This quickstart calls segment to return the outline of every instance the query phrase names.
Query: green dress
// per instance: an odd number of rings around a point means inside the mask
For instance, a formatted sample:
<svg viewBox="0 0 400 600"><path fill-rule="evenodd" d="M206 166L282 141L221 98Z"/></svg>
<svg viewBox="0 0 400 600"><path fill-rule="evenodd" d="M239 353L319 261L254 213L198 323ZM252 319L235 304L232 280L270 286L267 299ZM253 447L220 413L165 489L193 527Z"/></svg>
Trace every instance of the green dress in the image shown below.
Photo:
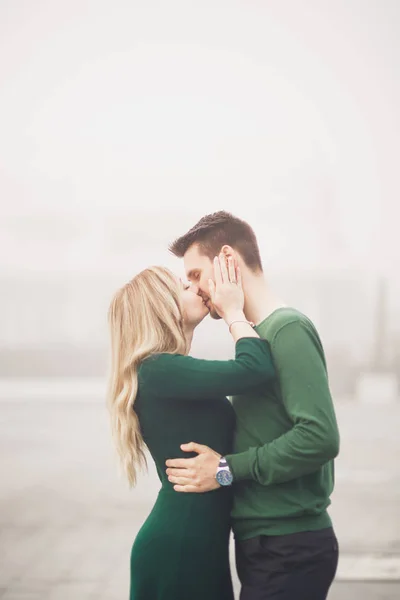
<svg viewBox="0 0 400 600"><path fill-rule="evenodd" d="M241 338L236 344L235 360L225 361L203 360L177 354L158 354L144 360L139 370L139 387L135 407L144 440L155 463L161 483L161 488L152 511L138 533L132 548L130 600L234 600L229 561L230 512L232 507L232 487L226 487L201 494L175 492L167 477L165 461L169 458L186 458L197 455L181 451L180 444L192 441L207 445L223 455L232 451L235 422L234 411L226 396L243 393L266 383L274 377L274 371L268 343L258 338Z"/></svg>

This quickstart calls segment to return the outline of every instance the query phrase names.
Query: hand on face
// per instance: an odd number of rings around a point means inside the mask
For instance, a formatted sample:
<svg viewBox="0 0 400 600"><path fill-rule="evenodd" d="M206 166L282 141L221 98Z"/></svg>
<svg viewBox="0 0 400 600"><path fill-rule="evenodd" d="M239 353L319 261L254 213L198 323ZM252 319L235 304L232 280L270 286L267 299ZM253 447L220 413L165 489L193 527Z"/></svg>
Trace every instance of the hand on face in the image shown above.
<svg viewBox="0 0 400 600"><path fill-rule="evenodd" d="M215 284L210 278L209 283L210 298L214 308L225 321L229 321L237 313L243 311L244 305L244 295L242 287L241 274L238 266L234 261L232 257L228 257L228 267L226 263L225 255L221 254L214 258L214 270Z"/></svg>

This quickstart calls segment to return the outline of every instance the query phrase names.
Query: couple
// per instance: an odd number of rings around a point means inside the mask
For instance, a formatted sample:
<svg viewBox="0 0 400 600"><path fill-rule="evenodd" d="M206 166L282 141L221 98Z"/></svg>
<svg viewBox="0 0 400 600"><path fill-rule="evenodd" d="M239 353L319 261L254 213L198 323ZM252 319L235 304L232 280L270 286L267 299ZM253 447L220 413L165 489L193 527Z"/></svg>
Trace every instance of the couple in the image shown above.
<svg viewBox="0 0 400 600"><path fill-rule="evenodd" d="M338 545L327 510L334 481L333 459L338 455L339 435L328 383L324 353L317 331L308 318L296 310L275 302L266 285L255 233L247 223L224 211L203 217L190 231L174 242L170 250L183 260L190 285L185 285L167 269L160 267L147 268L116 293L109 310L112 360L108 400L113 433L119 457L131 486L135 485L138 468L145 463L146 446L155 462L161 485L155 505L136 538L132 547L130 600L234 600L229 561L229 535L233 526L237 570L241 585L240 600L324 600L335 575L338 558ZM189 356L194 329L207 314L224 320L235 343L235 359L225 361L195 359ZM232 403L225 396L233 396Z"/></svg>

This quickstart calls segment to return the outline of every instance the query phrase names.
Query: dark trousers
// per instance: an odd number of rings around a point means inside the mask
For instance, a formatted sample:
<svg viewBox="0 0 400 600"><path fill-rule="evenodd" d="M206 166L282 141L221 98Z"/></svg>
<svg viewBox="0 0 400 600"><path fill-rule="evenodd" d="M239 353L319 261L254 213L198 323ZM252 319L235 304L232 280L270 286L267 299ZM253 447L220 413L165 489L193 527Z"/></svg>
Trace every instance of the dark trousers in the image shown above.
<svg viewBox="0 0 400 600"><path fill-rule="evenodd" d="M241 585L240 600L325 600L336 572L338 560L338 543L332 527L318 531L309 531L279 536L267 536L263 535L236 543L236 566Z"/></svg>

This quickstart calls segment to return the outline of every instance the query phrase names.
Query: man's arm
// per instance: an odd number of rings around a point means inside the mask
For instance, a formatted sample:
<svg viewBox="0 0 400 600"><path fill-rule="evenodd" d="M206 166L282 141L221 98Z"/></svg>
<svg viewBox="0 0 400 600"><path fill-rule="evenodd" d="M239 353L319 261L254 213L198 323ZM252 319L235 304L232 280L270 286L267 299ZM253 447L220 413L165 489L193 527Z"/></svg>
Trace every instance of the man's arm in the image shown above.
<svg viewBox="0 0 400 600"><path fill-rule="evenodd" d="M258 447L253 447L242 453L228 455L226 458L235 480L252 479L263 485L267 485L284 482L313 472L338 455L339 447L339 434L327 376L322 347L314 329L299 320L283 326L272 342L272 352L286 410L293 423L293 427L277 439Z"/></svg>
<svg viewBox="0 0 400 600"><path fill-rule="evenodd" d="M322 347L314 330L299 320L283 326L276 335L271 345L273 357L281 387L283 401L287 412L293 423L293 427L283 435L273 441L257 447L253 447L241 453L227 455L226 459L234 477L234 482L247 479L254 480L263 485L267 485L284 482L313 472L338 454L339 446L339 434L328 382ZM214 480L219 458L214 451L197 444L191 444L183 450L199 452L199 456L192 459L180 459L167 461L169 480L175 484L176 491L192 491L204 492L215 487ZM190 461L190 471L186 467L185 461Z"/></svg>

